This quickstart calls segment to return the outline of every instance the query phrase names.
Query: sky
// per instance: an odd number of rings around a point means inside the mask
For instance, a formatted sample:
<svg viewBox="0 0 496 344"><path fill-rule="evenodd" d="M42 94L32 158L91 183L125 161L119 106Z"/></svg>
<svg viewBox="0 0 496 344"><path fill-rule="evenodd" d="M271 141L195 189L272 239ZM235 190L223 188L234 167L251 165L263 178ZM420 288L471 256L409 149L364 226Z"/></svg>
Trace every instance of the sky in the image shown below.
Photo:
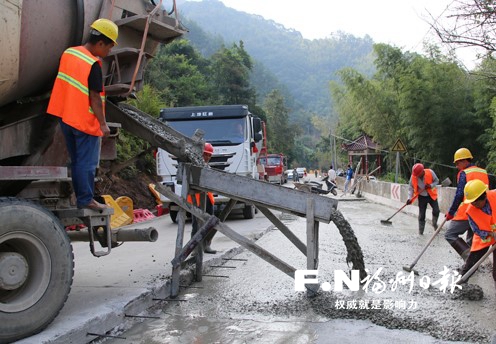
<svg viewBox="0 0 496 344"><path fill-rule="evenodd" d="M260 15L266 19L271 20L283 25L288 29L294 29L300 32L304 38L311 39L325 38L338 31L344 31L360 38L368 35L377 43L386 43L400 48L407 51L423 52L423 43L426 39L439 45L439 40L427 22L432 22L432 18L441 18L447 7L453 0L316 0L219 0L227 6L243 12ZM457 49L457 54L466 67L470 69L475 65L474 54L469 48Z"/></svg>

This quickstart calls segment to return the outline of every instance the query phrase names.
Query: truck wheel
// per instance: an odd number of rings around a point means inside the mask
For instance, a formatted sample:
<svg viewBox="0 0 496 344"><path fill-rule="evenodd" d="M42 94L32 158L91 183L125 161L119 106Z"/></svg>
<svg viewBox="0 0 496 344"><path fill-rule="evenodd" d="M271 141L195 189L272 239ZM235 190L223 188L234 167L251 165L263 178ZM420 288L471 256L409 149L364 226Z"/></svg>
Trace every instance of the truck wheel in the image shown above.
<svg viewBox="0 0 496 344"><path fill-rule="evenodd" d="M51 323L66 302L72 284L74 268L73 253L70 241L63 227L55 216L46 209L27 201L11 198L0 198L0 342L8 342L23 338L38 333Z"/></svg>
<svg viewBox="0 0 496 344"><path fill-rule="evenodd" d="M254 206L250 204L246 204L244 208L243 209L243 215L245 219L253 219L255 215L255 206Z"/></svg>
<svg viewBox="0 0 496 344"><path fill-rule="evenodd" d="M173 223L177 223L177 219L178 211L175 211L171 210L170 212L170 216Z"/></svg>

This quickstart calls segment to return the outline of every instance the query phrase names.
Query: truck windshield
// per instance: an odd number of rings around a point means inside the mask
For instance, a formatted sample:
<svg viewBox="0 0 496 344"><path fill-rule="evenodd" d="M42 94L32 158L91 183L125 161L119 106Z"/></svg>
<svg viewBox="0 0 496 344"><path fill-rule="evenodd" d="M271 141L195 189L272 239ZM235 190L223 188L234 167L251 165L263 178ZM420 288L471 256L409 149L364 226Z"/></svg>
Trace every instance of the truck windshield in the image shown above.
<svg viewBox="0 0 496 344"><path fill-rule="evenodd" d="M280 165L281 162L281 158L279 157L262 157L259 159L259 163L262 165L269 166L276 166Z"/></svg>
<svg viewBox="0 0 496 344"><path fill-rule="evenodd" d="M213 144L232 145L237 145L246 141L246 131L245 118L225 118L223 119L195 120L179 121L167 121L167 124L176 130L188 137L192 137L196 129L201 129L205 132L204 137L205 141Z"/></svg>

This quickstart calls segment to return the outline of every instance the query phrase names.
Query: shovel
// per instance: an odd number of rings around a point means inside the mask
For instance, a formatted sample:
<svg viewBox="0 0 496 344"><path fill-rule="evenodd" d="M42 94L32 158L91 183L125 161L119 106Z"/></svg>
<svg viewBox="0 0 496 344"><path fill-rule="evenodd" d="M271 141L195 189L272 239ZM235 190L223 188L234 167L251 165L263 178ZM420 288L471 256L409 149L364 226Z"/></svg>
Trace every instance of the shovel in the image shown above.
<svg viewBox="0 0 496 344"><path fill-rule="evenodd" d="M410 272L413 271L417 276L418 274L417 270L413 270L413 268L417 263L421 257L423 255L434 239L438 234L441 230L443 226L446 222L446 217L441 224L438 227L430 239L421 252L410 266L403 266L403 270Z"/></svg>
<svg viewBox="0 0 496 344"><path fill-rule="evenodd" d="M407 206L409 204L404 204L402 207L386 220L381 220L381 223L387 225L392 225L392 222L389 220L392 218ZM446 178L441 182L441 186L444 187L451 185L451 181L450 178ZM417 193L417 195L412 198L412 203L418 196L418 195L424 191L424 189L421 190L421 191Z"/></svg>

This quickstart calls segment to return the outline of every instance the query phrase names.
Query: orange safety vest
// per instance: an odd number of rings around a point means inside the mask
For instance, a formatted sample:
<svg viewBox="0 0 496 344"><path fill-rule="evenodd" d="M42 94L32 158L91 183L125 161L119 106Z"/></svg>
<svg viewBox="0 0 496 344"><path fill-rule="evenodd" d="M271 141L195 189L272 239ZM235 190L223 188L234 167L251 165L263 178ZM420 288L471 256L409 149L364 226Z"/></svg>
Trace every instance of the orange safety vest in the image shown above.
<svg viewBox="0 0 496 344"><path fill-rule="evenodd" d="M496 190L487 191L487 199L493 215L489 215L485 213L480 209L476 207L471 204L468 207L466 212L472 219L477 225L479 229L485 231L492 232L496 231ZM495 243L495 239L491 236L489 236L484 240L478 235L474 231L474 235L472 241L471 251L478 251Z"/></svg>
<svg viewBox="0 0 496 344"><path fill-rule="evenodd" d="M88 78L93 64L97 62L102 66L101 60L94 56L83 46L67 48L62 55L60 62L58 74L55 81L47 111L47 113L61 118L64 123L87 134L95 136L103 136L99 122L90 105ZM105 112L105 91L100 93Z"/></svg>
<svg viewBox="0 0 496 344"><path fill-rule="evenodd" d="M466 181L478 179L482 181L487 185L489 185L489 182L486 170L476 166L472 166L463 170L466 175ZM459 207L453 219L454 220L468 220L466 213L468 206L469 205L462 202ZM457 180L458 182L461 171L457 174ZM465 195L463 199L465 201Z"/></svg>
<svg viewBox="0 0 496 344"><path fill-rule="evenodd" d="M215 200L213 195L211 192L207 192L207 195L212 205L216 204L215 203ZM196 201L196 205L199 206L200 204L200 193L196 193L195 195ZM187 202L191 204L193 204L193 201L191 195L188 195L187 198Z"/></svg>
<svg viewBox="0 0 496 344"><path fill-rule="evenodd" d="M424 183L425 185L430 184L432 184L433 180L432 170L428 169L424 169L425 174L424 175ZM418 186L418 177L416 177L412 175L412 184L414 192L414 197L416 197L419 193ZM426 190L427 192L433 200L437 200L437 190L434 186L433 188L427 189Z"/></svg>

